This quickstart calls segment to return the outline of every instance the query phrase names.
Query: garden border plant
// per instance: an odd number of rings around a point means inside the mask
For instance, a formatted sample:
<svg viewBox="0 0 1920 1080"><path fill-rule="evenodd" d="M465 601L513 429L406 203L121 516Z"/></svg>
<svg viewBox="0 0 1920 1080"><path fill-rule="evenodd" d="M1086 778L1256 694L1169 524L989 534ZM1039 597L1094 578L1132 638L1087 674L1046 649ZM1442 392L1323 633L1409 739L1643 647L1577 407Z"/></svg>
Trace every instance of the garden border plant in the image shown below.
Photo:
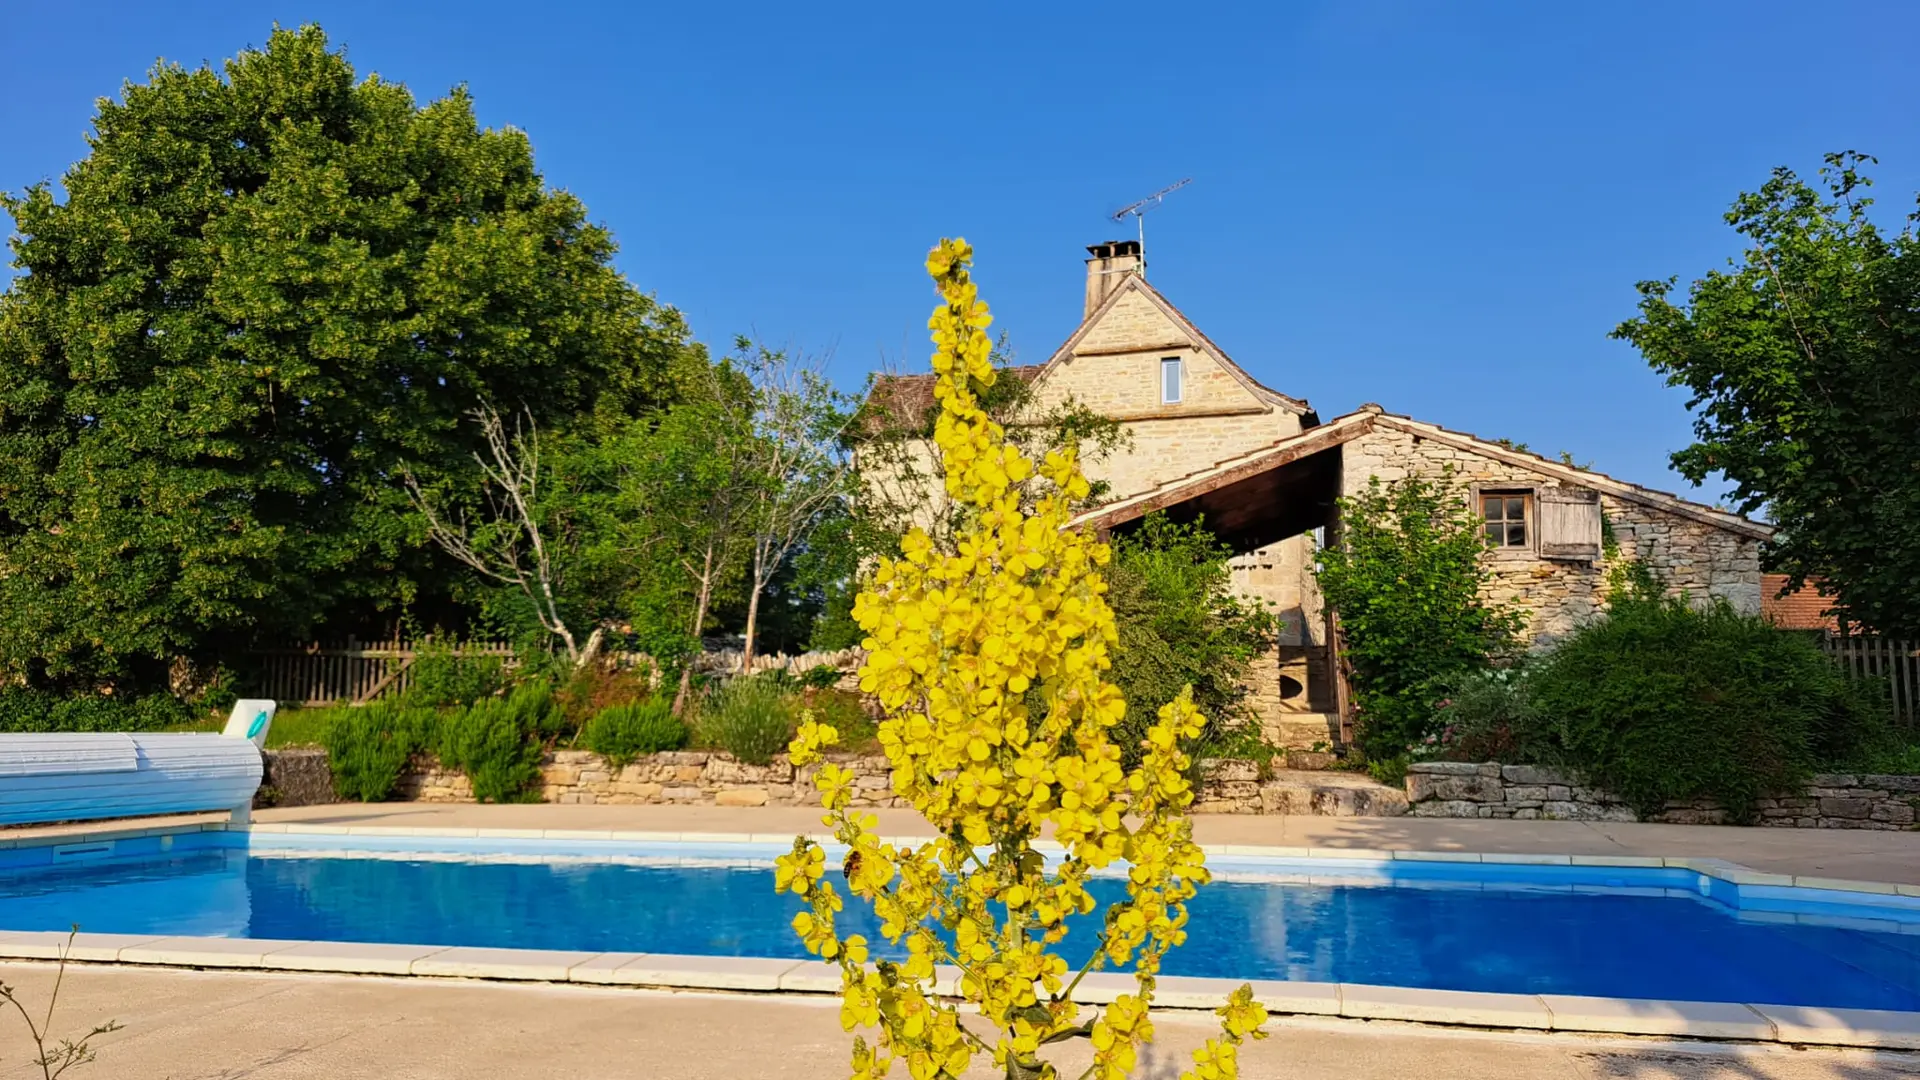
<svg viewBox="0 0 1920 1080"><path fill-rule="evenodd" d="M826 850L805 836L777 861L776 887L806 901L793 926L809 951L840 968L845 1029L879 1028L877 1046L855 1037L852 1058L854 1080L874 1080L899 1063L913 1080L958 1077L981 1055L1010 1080L1057 1078L1041 1048L1078 1037L1091 1040L1094 1061L1083 1077L1116 1080L1129 1074L1154 1031L1148 1015L1163 955L1186 938L1187 901L1209 877L1186 814L1193 795L1181 742L1200 734L1206 722L1185 693L1161 709L1131 773L1110 737L1128 706L1106 675L1117 633L1100 570L1112 557L1107 545L1063 527L1088 486L1072 446L1048 452L1037 469L980 407L978 395L995 382L986 309L969 277L970 247L944 239L927 258L942 300L932 315L937 425L947 491L963 509L950 546L914 527L900 541L899 556L878 559L853 611L867 638L861 683L887 710L878 733L892 767L891 789L935 826L939 840L900 845L879 839L875 815L850 810L852 772L834 763L821 764L813 776L837 839L850 849L841 868L850 892L872 906L886 938L906 960L870 962L869 942L834 929L843 900L826 875ZM1235 1078L1241 1041L1264 1036L1265 1011L1244 985L1221 1006L1222 1034L1196 1051L1190 1078ZM1086 886L1094 870L1127 863L1126 897L1092 919L1098 945L1077 975L1052 947L1100 907ZM1086 971L1132 963L1137 991L1085 1012L1072 995ZM796 765L813 764L838 733L808 717L790 748ZM944 961L960 967L959 1004L935 996L935 968ZM1053 869L1035 844L1045 823L1065 853ZM962 1015L982 1017L993 1030L982 1035Z"/></svg>
<svg viewBox="0 0 1920 1080"><path fill-rule="evenodd" d="M1512 649L1526 616L1518 609L1485 603L1481 589L1492 577L1482 525L1456 486L1450 468L1437 481L1414 475L1388 484L1372 476L1363 492L1340 499L1336 540L1318 551L1315 572L1326 606L1338 613L1345 657L1351 665L1357 742L1377 780L1398 783L1412 748L1434 732L1436 707L1453 683Z"/></svg>

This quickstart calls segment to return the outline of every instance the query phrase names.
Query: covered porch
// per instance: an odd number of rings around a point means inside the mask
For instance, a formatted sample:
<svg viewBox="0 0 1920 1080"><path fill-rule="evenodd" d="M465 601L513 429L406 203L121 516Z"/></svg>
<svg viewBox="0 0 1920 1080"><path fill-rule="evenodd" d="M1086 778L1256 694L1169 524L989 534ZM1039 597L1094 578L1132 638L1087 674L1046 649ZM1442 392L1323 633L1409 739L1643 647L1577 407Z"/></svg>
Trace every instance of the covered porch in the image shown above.
<svg viewBox="0 0 1920 1080"><path fill-rule="evenodd" d="M1129 497L1084 512L1072 523L1107 536L1122 536L1139 527L1145 516L1160 511L1176 522L1200 522L1235 553L1231 563L1235 588L1244 595L1271 606L1282 623L1277 647L1255 662L1249 678L1249 705L1270 740L1279 745L1306 749L1318 744L1341 745L1350 740L1351 714L1339 660L1337 619L1323 609L1311 571L1315 536L1337 522L1337 499L1342 487L1343 445L1370 429L1371 414L1363 412L1342 418Z"/></svg>

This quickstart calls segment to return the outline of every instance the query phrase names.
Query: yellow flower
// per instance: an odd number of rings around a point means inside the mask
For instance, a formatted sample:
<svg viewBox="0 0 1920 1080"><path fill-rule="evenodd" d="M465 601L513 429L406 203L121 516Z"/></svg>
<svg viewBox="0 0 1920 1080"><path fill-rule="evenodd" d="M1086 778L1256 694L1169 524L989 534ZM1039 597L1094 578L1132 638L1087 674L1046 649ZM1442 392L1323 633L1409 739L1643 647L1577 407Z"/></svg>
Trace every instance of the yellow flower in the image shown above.
<svg viewBox="0 0 1920 1080"><path fill-rule="evenodd" d="M852 771L838 764L829 763L820 767L814 778L814 783L822 796L822 805L831 810L844 808L850 801L850 793L855 777Z"/></svg>
<svg viewBox="0 0 1920 1080"><path fill-rule="evenodd" d="M795 738L789 744L788 749L791 763L797 766L804 766L818 760L820 749L837 744L839 736L838 731L830 725L818 723L810 711L804 713Z"/></svg>
<svg viewBox="0 0 1920 1080"><path fill-rule="evenodd" d="M1263 1005L1254 999L1251 984L1244 984L1230 995L1227 1003L1215 1012L1222 1017L1222 1025L1225 1032L1232 1041L1236 1042L1245 1037L1260 1039L1266 1038L1268 1033L1262 1029L1269 1015Z"/></svg>
<svg viewBox="0 0 1920 1080"><path fill-rule="evenodd" d="M842 968L844 1024L881 1027L880 1050L855 1042L854 1080L874 1080L900 1059L913 1080L958 1077L977 1052L991 1052L1002 1070L1034 1059L1049 1037L1077 1033L1093 1040L1095 1076L1117 1080L1135 1065L1139 1046L1153 1036L1147 1005L1164 954L1185 940L1188 902L1208 875L1184 815L1193 800L1186 747L1206 723L1185 694L1161 710L1147 731L1138 766L1128 771L1110 734L1126 715L1127 702L1108 678L1118 631L1100 571L1112 559L1109 547L1066 527L1090 490L1076 448L1064 445L1035 460L984 410L978 394L995 383L989 311L970 275L972 251L963 240L943 240L926 258L940 299L928 320L938 415L930 437L956 510L940 540L917 528L901 536L897 557L875 559L852 608L866 654L857 679L885 710L876 732L894 799L923 816L939 839L911 846L884 843L873 815L851 809L853 772L837 762L822 765L813 777L835 837L849 852L841 868L851 893L872 905L882 936L907 953L904 962L872 962L867 940L833 931L841 899L823 875L823 852L803 840L776 862L776 887L808 899L793 928L809 950ZM1070 969L1054 950L1069 933L1068 919L1099 907L1085 883L1094 871L1119 863L1125 870L1126 899L1108 906L1090 965L1130 961L1143 992L1118 998L1084 1028L1065 992ZM1195 1078L1232 1077L1240 1040L1260 1036L1265 1012L1243 987L1220 1011L1225 1035L1196 1056ZM839 734L807 714L789 750L795 767L812 765ZM961 1004L933 997L941 964L958 965ZM976 1043L960 1022L964 1007L996 1030ZM1066 851L1051 861L1033 846L1047 826Z"/></svg>
<svg viewBox="0 0 1920 1080"><path fill-rule="evenodd" d="M777 857L775 861L775 892L791 891L804 896L824 874L825 852L819 847L803 840L797 842L793 852Z"/></svg>
<svg viewBox="0 0 1920 1080"><path fill-rule="evenodd" d="M1181 1080L1236 1080L1238 1075L1236 1047L1231 1043L1209 1038L1206 1044L1194 1051L1195 1069L1181 1073Z"/></svg>

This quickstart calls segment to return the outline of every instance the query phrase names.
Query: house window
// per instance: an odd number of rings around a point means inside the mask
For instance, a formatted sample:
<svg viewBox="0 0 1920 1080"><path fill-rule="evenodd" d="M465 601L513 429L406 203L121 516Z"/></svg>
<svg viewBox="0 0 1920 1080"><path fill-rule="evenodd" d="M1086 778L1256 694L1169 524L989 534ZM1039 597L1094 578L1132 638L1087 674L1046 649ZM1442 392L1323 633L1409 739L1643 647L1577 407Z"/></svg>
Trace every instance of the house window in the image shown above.
<svg viewBox="0 0 1920 1080"><path fill-rule="evenodd" d="M1166 404L1178 403L1182 401L1182 360L1176 356L1161 359L1161 380L1162 402Z"/></svg>
<svg viewBox="0 0 1920 1080"><path fill-rule="evenodd" d="M1529 544L1528 530L1531 498L1530 493L1522 491L1487 491L1480 494L1480 502L1486 538L1489 546L1497 548L1526 548Z"/></svg>

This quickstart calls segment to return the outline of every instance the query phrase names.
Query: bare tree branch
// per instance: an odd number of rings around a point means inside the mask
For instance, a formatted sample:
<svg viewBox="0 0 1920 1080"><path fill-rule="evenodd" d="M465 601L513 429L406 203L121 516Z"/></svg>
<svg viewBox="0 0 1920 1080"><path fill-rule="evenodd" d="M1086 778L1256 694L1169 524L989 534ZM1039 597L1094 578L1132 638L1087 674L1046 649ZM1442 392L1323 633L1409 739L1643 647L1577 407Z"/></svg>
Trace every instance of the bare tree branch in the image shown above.
<svg viewBox="0 0 1920 1080"><path fill-rule="evenodd" d="M597 628L583 651L563 615L556 587L556 573L540 514L541 455L538 428L530 413L516 414L511 432L493 407L481 405L468 414L480 429L485 450L472 454L481 475L488 520L475 526L461 509L450 516L437 504L410 469L402 471L402 481L410 501L426 522L429 539L452 557L490 580L517 588L529 601L542 628L562 643L569 662L578 666L600 643Z"/></svg>

